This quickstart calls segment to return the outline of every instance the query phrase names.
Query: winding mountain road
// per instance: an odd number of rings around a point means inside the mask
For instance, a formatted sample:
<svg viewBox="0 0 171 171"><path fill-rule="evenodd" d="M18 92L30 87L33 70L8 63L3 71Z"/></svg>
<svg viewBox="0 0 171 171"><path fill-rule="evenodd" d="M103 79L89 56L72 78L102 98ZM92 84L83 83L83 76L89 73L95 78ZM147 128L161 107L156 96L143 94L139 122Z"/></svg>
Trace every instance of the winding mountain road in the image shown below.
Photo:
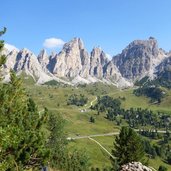
<svg viewBox="0 0 171 171"><path fill-rule="evenodd" d="M82 139L86 139L96 137L111 136L115 135L119 135L120 132L118 131L114 132L113 132L101 134L86 135L82 136L70 137L67 138L67 140L73 140ZM156 131L159 133L166 133L166 131L160 130ZM135 129L136 132L140 131L136 129Z"/></svg>

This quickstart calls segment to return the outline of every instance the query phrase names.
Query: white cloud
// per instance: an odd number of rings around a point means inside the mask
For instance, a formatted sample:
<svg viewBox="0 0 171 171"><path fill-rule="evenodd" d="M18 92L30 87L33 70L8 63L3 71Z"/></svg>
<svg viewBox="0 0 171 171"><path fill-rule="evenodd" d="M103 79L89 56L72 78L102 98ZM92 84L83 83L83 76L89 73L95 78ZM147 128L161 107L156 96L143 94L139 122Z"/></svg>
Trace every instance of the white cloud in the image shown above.
<svg viewBox="0 0 171 171"><path fill-rule="evenodd" d="M112 58L113 57L109 54L106 54L106 57L111 60Z"/></svg>
<svg viewBox="0 0 171 171"><path fill-rule="evenodd" d="M18 51L20 50L13 45L6 43L5 43L4 47L10 51L14 50L14 49Z"/></svg>
<svg viewBox="0 0 171 171"><path fill-rule="evenodd" d="M48 38L47 40L46 38L43 44L44 47L47 48L58 48L62 47L65 43L62 39L54 38Z"/></svg>

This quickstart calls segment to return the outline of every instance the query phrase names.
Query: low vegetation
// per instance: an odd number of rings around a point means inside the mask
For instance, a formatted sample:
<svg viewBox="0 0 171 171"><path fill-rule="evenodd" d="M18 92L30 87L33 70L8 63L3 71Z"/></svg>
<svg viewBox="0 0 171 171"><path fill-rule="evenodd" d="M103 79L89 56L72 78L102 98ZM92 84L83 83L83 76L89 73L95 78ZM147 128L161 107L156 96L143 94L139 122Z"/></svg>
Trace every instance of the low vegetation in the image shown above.
<svg viewBox="0 0 171 171"><path fill-rule="evenodd" d="M163 98L164 98L165 93L161 88L157 87L154 85L152 86L143 86L138 88L134 90L134 94L137 96L141 96L143 95L149 97L151 100L151 102L155 102L160 103L162 99Z"/></svg>
<svg viewBox="0 0 171 171"><path fill-rule="evenodd" d="M88 98L83 95L84 94L76 95L78 94L74 94L70 95L67 101L67 105L74 105L79 106L83 106L87 103L88 99Z"/></svg>

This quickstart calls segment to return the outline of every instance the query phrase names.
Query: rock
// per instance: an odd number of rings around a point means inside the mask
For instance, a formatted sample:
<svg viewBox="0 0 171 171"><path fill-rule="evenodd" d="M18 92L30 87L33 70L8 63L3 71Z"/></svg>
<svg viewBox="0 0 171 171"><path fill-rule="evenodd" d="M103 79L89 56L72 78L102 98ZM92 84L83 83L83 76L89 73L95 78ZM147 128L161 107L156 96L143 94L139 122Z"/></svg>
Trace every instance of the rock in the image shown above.
<svg viewBox="0 0 171 171"><path fill-rule="evenodd" d="M158 78L160 78L171 81L171 56L167 58L162 61L156 68L157 72L156 73Z"/></svg>
<svg viewBox="0 0 171 171"><path fill-rule="evenodd" d="M165 52L161 49L158 48L158 45L157 40L151 37L150 36L149 40L136 40L129 44L122 52L122 53L114 57L112 61L116 64L123 77L133 80L139 79L147 75L147 76L152 77L154 76L154 72L155 68L166 56Z"/></svg>
<svg viewBox="0 0 171 171"><path fill-rule="evenodd" d="M119 171L153 171L151 169L146 166L145 167L142 163L138 162L132 162L121 166L121 170Z"/></svg>
<svg viewBox="0 0 171 171"><path fill-rule="evenodd" d="M102 50L101 48L94 48L91 53L90 62L90 75L93 76L100 78L104 77L103 76L103 68L108 62L109 61L106 55Z"/></svg>
<svg viewBox="0 0 171 171"><path fill-rule="evenodd" d="M87 52L84 48L84 46L82 40L79 38L75 38L69 42L65 44L62 50L56 57L56 64L54 65L53 74L58 77L63 77L72 78L77 76L80 75L88 76L89 66L89 57Z"/></svg>
<svg viewBox="0 0 171 171"><path fill-rule="evenodd" d="M48 70L47 65L48 67L49 61L49 57L45 49L41 50L37 58L42 67L45 72L49 71Z"/></svg>
<svg viewBox="0 0 171 171"><path fill-rule="evenodd" d="M15 64L16 64L18 53L18 51L14 49L15 50L13 50L6 55L7 56L5 65L4 66L7 72L11 71L10 70L10 69L14 69Z"/></svg>
<svg viewBox="0 0 171 171"><path fill-rule="evenodd" d="M7 68L11 68L12 69L18 73L24 72L28 75L32 76L35 81L39 83L43 83L45 80L48 81L52 78L46 74L43 70L41 66L38 61L37 57L30 51L27 49L25 48L23 49L17 53L14 51L11 52L7 57L7 61L5 65ZM10 60L12 63L12 64L9 62Z"/></svg>
<svg viewBox="0 0 171 171"><path fill-rule="evenodd" d="M4 73L9 77L9 73L10 69L14 69L18 74L24 72L29 75L33 77L38 83L42 83L50 80L48 79L61 80L62 82L62 79L72 84L86 83L87 84L97 82L101 82L109 84L113 84L119 87L125 87L132 86L135 81L144 77L145 76L149 76L151 80L156 77L160 77L165 76L171 81L171 76L170 72L171 66L171 57L167 57L171 54L170 52L166 52L160 48L158 48L157 40L151 36L148 40L136 40L129 44L122 52L122 53L116 56L110 61L107 57L108 55L99 47L94 48L89 55L88 51L85 48L83 43L80 38L75 38L64 45L62 50L58 54L54 53L48 55L45 50L42 50L37 57L28 49L18 50L15 46L13 50L9 50L5 48L1 54L5 54L7 58L6 64L4 66Z"/></svg>
<svg viewBox="0 0 171 171"><path fill-rule="evenodd" d="M104 78L111 81L113 83L118 87L128 87L133 86L133 84L124 78L122 76L118 69L113 63L112 61L108 62L104 67Z"/></svg>

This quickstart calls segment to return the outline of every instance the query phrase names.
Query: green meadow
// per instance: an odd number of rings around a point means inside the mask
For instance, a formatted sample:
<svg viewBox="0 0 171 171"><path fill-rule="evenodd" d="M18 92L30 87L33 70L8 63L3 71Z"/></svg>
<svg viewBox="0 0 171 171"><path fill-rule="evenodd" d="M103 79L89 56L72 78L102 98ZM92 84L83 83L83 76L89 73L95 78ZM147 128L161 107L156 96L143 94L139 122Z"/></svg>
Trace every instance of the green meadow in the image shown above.
<svg viewBox="0 0 171 171"><path fill-rule="evenodd" d="M96 97L99 96L108 95L115 98L120 98L125 97L125 99L122 103L122 107L126 109L133 107L138 108L138 107L150 109L154 111L162 111L170 114L171 108L171 91L167 90L165 91L167 92L165 97L159 105L150 103L148 98L142 96L138 97L133 94L133 89L126 89L120 90L115 87L110 85L98 84L92 84L85 86L80 86L74 87L66 85L60 84L55 86L45 85L41 86L39 85L35 85L33 80L23 75L24 82L24 86L27 92L36 102L40 111L45 107L55 114L60 113L65 120L65 131L67 137L74 137L87 135L102 134L113 132L117 132L120 128L115 123L110 121L105 118L105 113L101 113L98 115L96 111L90 110L91 102L96 103ZM71 151L76 148L82 150L86 152L90 159L90 163L93 163L93 166L96 167L103 168L111 165L110 162L109 156L99 145L87 138L85 139L80 139L69 141L68 147ZM85 95L88 99L88 103L84 106L80 107L72 105L67 105L68 97L73 94L81 94ZM110 152L112 151L115 136L102 136L93 138L96 140ZM171 166L164 163L160 158L150 159L148 164L158 170L159 165L164 165L171 171ZM95 119L95 123L91 123L89 120L92 115Z"/></svg>

